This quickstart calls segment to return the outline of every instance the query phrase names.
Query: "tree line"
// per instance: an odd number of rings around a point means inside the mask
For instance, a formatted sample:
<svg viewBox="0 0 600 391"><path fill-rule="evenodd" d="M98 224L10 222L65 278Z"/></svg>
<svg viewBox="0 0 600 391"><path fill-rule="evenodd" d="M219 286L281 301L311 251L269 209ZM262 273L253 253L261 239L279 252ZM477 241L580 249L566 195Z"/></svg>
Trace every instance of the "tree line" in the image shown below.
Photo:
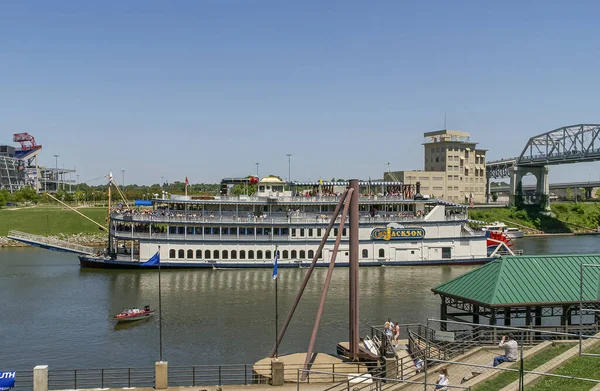
<svg viewBox="0 0 600 391"><path fill-rule="evenodd" d="M108 197L108 185L102 185L92 186L85 184L72 185L70 192L68 187L62 188L52 195L64 202L100 202L107 201ZM128 200L149 200L156 197L160 197L163 191L173 194L185 194L185 182L173 182L175 183L155 184L149 186L145 185L128 185L119 188ZM35 191L34 187L26 186L17 191L10 193L7 189L0 190L0 208L4 206L8 203L11 204L51 202L51 199ZM188 185L188 195L217 195L219 191L219 184L201 184ZM113 187L113 199L118 199L119 196Z"/></svg>

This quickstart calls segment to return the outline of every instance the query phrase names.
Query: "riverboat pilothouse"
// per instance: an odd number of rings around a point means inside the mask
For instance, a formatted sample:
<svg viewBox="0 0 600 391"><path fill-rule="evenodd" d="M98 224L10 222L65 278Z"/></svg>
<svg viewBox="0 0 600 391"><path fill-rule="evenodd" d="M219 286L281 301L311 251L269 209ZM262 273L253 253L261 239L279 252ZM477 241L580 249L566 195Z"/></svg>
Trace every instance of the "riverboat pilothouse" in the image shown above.
<svg viewBox="0 0 600 391"><path fill-rule="evenodd" d="M292 183L291 190L286 190L288 184L275 177L266 177L259 181L255 178L257 192L252 195L229 196L227 186L222 187L221 196L199 197L170 195L156 198L146 204L146 208L128 208L124 205L112 210L109 220L109 243L105 254L93 256L83 255L79 256L82 267L129 268L139 267L160 249L161 267L186 268L237 268L272 267L276 245L279 251L278 267L303 267L311 262L347 182ZM476 264L490 261L485 233L475 232L467 226L466 206L420 197L418 188L397 182L360 182L359 262L362 266L465 264ZM317 266L328 266L338 229L334 227L318 259ZM349 261L348 229L344 228L335 266L347 266Z"/></svg>

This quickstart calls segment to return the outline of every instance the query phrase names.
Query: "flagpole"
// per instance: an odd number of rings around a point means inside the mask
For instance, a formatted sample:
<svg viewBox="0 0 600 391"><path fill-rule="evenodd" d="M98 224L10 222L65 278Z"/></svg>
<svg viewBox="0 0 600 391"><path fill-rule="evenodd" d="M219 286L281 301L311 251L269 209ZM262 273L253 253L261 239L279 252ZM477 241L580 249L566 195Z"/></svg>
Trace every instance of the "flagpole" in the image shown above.
<svg viewBox="0 0 600 391"><path fill-rule="evenodd" d="M278 357L278 343L277 345L278 331L278 278L275 278L275 358L277 361ZM276 245L275 254L276 259L278 262L278 245Z"/></svg>
<svg viewBox="0 0 600 391"><path fill-rule="evenodd" d="M159 260L158 267L158 277L159 299L159 361L162 362L163 360L162 336L162 311L161 288L161 263ZM158 247L158 252L160 257L160 244Z"/></svg>

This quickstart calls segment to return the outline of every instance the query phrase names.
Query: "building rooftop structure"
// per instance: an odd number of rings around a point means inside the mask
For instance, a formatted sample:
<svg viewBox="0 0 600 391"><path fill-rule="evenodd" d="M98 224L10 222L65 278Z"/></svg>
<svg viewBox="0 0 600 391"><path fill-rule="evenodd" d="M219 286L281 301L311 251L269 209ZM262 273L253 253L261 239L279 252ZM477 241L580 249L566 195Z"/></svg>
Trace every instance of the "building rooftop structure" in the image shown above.
<svg viewBox="0 0 600 391"><path fill-rule="evenodd" d="M30 186L41 192L55 192L59 190L72 191L72 185L76 182L69 177L76 170L56 167L52 168L40 166L38 162L38 158L42 151L42 145L37 144L34 137L28 133L17 133L13 135L13 142L20 144L20 148L8 145L0 145L0 185L0 189L5 189L12 193L26 186Z"/></svg>
<svg viewBox="0 0 600 391"><path fill-rule="evenodd" d="M398 171L389 171L384 174L384 180L400 181L406 183L413 184L420 183L423 194L457 203L471 204L485 202L486 185L485 168L485 160L486 150L477 147L478 143L471 140L471 136L469 132L454 130L445 129L424 133L424 151L424 170Z"/></svg>
<svg viewBox="0 0 600 391"><path fill-rule="evenodd" d="M449 142L447 141L456 142L470 142L470 133L462 131L454 130L443 129L443 130L428 132L424 133L425 143L432 142Z"/></svg>

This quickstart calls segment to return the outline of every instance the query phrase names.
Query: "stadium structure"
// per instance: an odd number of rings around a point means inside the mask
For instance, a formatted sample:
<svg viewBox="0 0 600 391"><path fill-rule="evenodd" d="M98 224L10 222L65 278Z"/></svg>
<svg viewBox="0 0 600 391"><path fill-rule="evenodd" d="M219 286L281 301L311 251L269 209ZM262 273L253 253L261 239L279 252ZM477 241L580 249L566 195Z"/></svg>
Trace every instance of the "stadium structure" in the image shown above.
<svg viewBox="0 0 600 391"><path fill-rule="evenodd" d="M20 144L20 148L8 145L0 145L0 190L4 189L12 193L26 186L30 186L34 188L39 192L47 192L52 193L63 189L68 192L70 192L74 183L71 179L71 176L76 170L55 167L53 168L39 165L38 159L42 151L42 145L37 144L34 137L27 133L17 133L13 135L13 141Z"/></svg>

